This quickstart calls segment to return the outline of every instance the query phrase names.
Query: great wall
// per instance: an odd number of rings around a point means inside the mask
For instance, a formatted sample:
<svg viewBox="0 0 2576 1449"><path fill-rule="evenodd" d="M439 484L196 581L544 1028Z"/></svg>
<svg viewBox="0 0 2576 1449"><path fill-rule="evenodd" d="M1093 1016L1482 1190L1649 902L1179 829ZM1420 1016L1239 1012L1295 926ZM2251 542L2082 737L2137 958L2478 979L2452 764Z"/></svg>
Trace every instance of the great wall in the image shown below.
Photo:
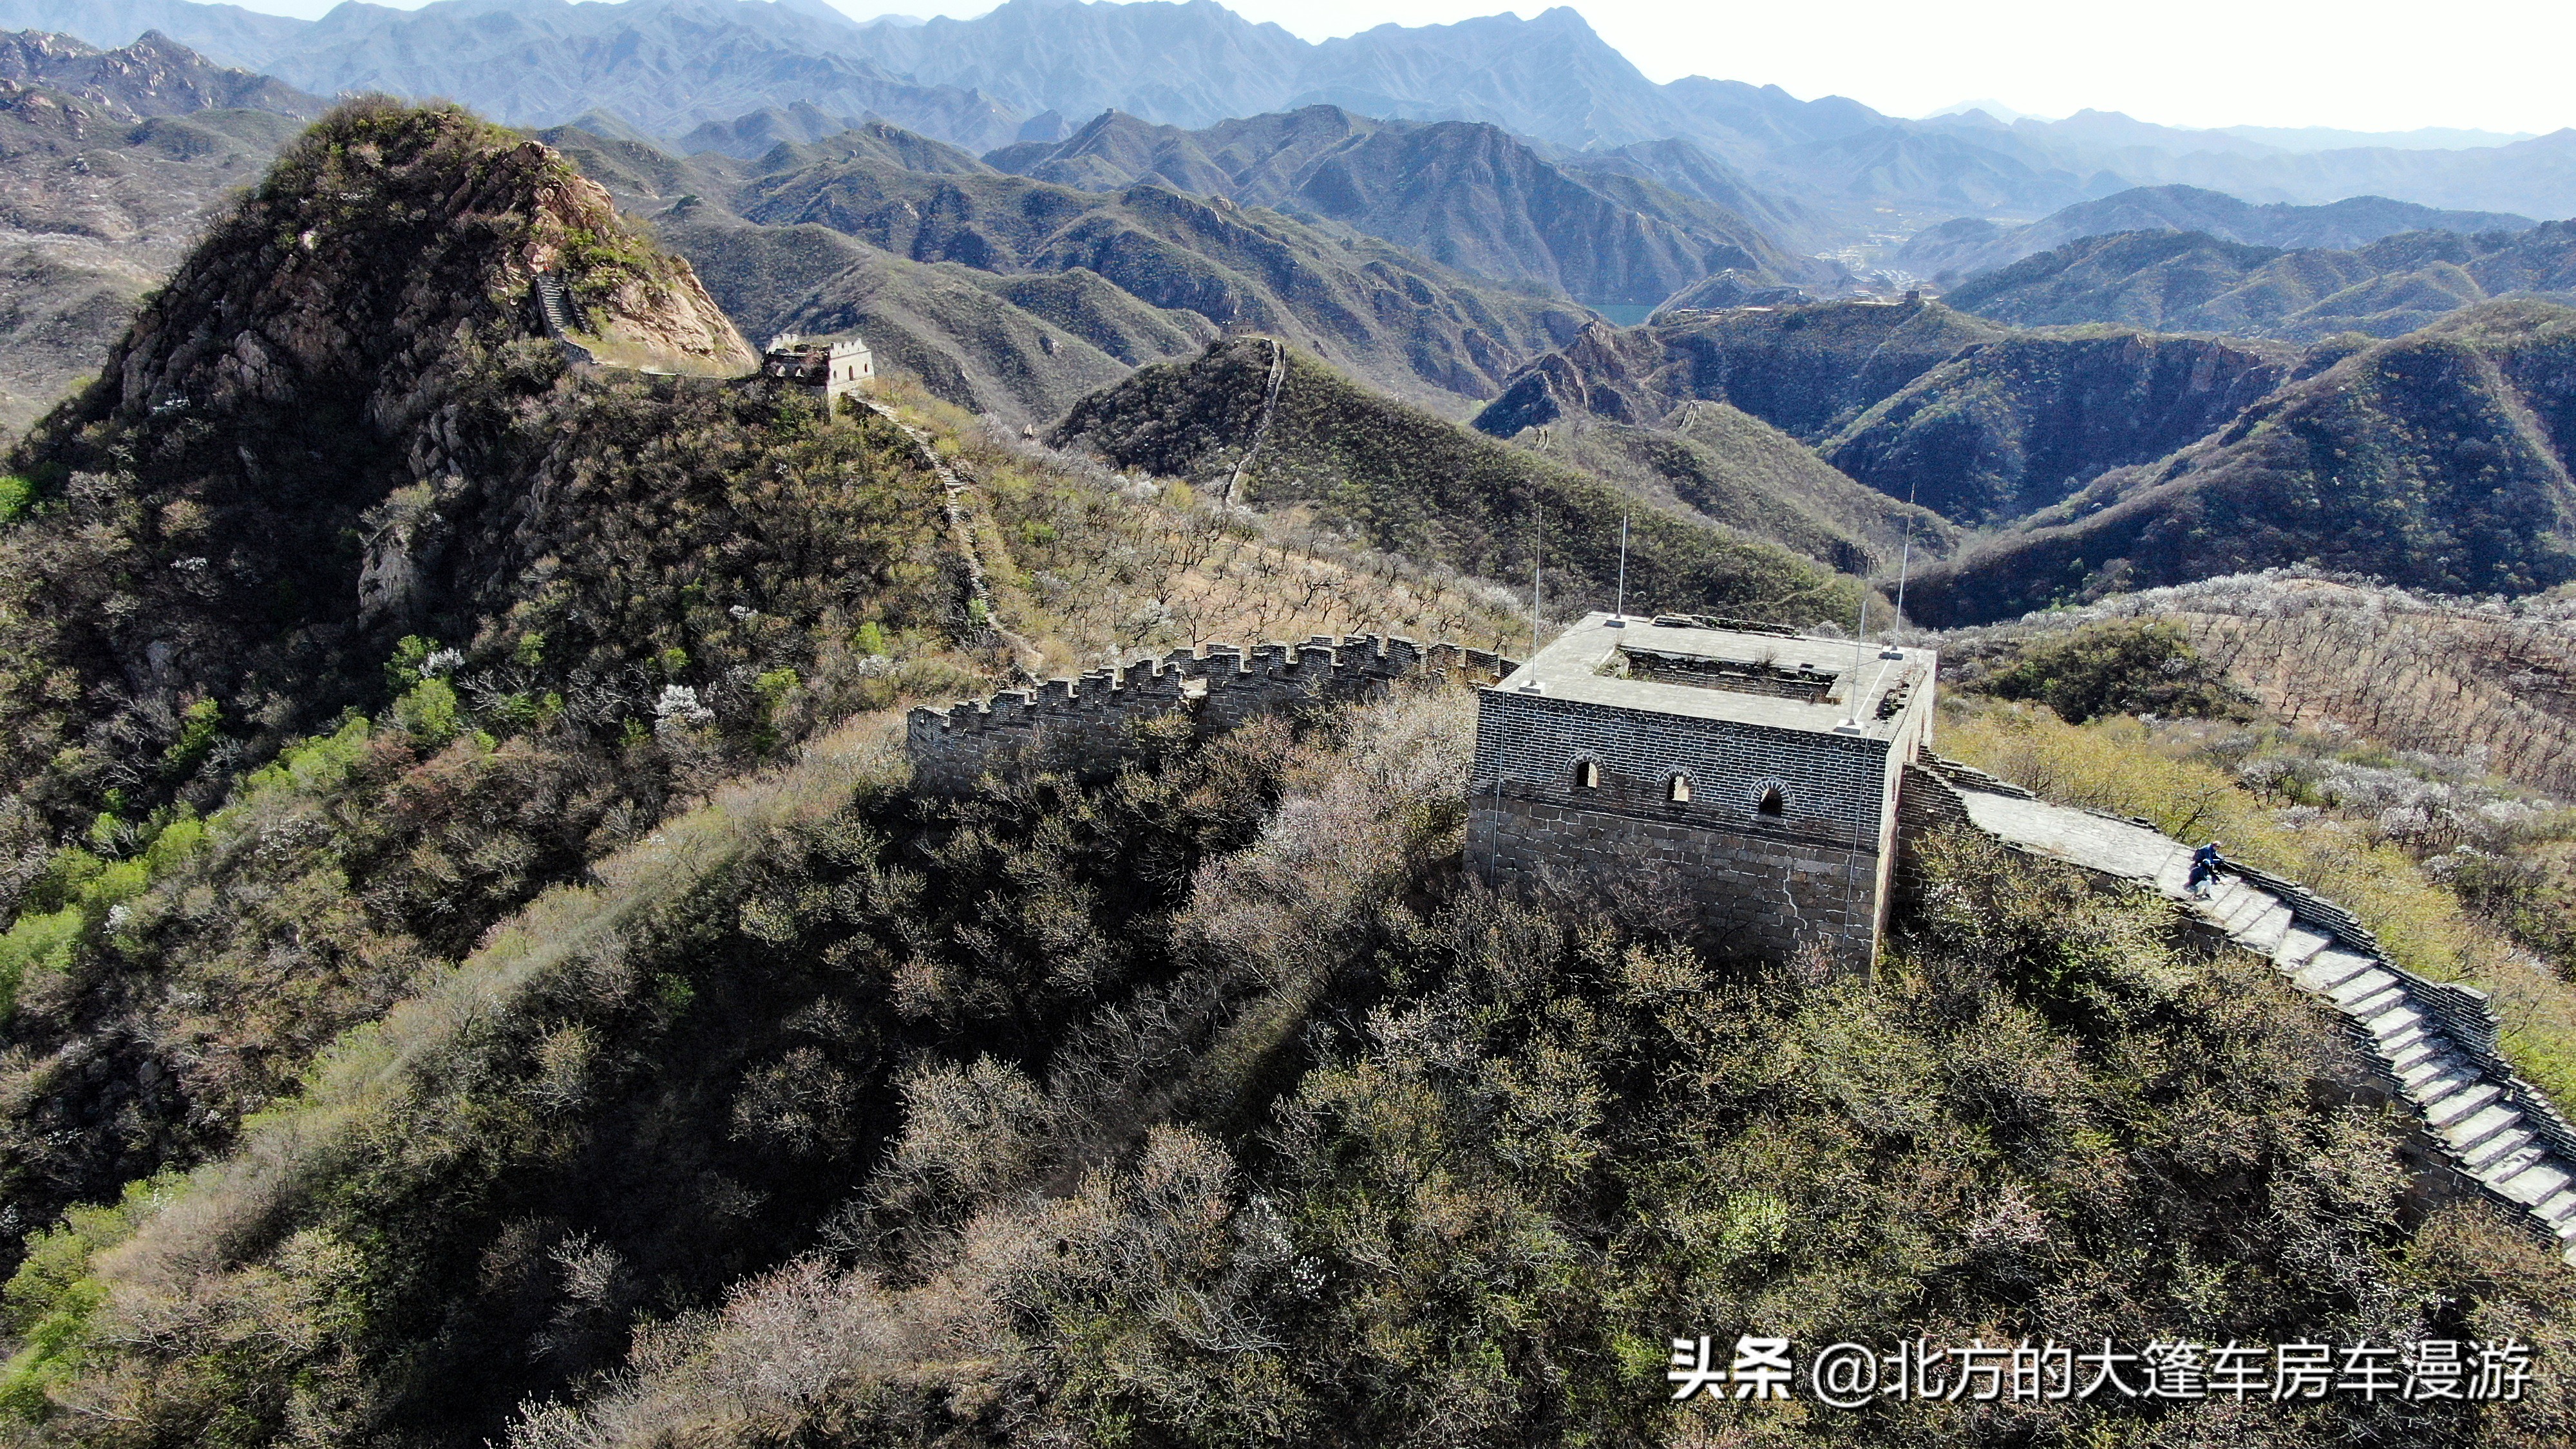
<svg viewBox="0 0 2576 1449"><path fill-rule="evenodd" d="M985 772L1022 760L1086 771L1111 767L1133 749L1137 724L1185 714L1200 734L1223 733L1258 715L1310 703L1367 697L1402 679L1421 677L1491 684L1513 665L1494 653L1447 644L1422 645L1401 636L1314 636L1301 644L1268 643L1248 651L1221 643L1049 682L1034 690L1005 691L986 701L964 701L951 708L915 707L908 716L906 746L918 782L932 789L961 790Z"/></svg>
<svg viewBox="0 0 2576 1449"><path fill-rule="evenodd" d="M2576 1128L2500 1054L2498 1024L2483 993L2406 971L2352 913L2293 882L2234 866L2204 899L2185 889L2191 848L2140 821L2058 804L1930 752L1933 655L1888 649L1872 660L1848 642L1724 628L1685 616L1640 621L1595 614L1526 664L1486 651L1366 633L1240 648L1216 644L908 715L905 747L920 786L953 793L1017 764L1098 776L1135 753L1140 725L1182 716L1198 736L1218 735L1262 714L1373 695L1409 678L1480 685L1476 767L1469 788L1468 868L1502 889L1561 883L1593 870L1642 874L1699 900L1729 949L1778 959L1816 939L1848 969L1872 964L1890 912L1925 888L1918 845L1940 831L1969 831L2023 855L2078 867L2109 888L2154 890L2200 930L2264 959L2334 1015L2360 1066L2339 1089L2399 1106L2417 1125L2410 1156L2420 1178L2497 1203L2576 1266ZM1705 667L1676 669L1675 656L1696 653Z"/></svg>

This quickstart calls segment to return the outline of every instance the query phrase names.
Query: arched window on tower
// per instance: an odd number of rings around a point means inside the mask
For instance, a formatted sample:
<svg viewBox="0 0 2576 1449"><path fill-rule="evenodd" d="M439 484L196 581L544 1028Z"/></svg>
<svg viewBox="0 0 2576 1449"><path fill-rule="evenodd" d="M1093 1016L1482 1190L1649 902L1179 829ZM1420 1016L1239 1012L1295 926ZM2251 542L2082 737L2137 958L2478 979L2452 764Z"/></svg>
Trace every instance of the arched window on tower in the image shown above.
<svg viewBox="0 0 2576 1449"><path fill-rule="evenodd" d="M1683 774L1674 774L1668 783L1668 800L1674 803L1688 803L1692 798L1692 786L1689 777Z"/></svg>
<svg viewBox="0 0 2576 1449"><path fill-rule="evenodd" d="M1597 762L1589 759L1577 761L1574 771L1574 783L1579 789L1598 789L1600 785L1600 771Z"/></svg>
<svg viewBox="0 0 2576 1449"><path fill-rule="evenodd" d="M1783 790L1775 784L1764 789L1757 803L1757 812L1764 817L1782 817L1785 813L1785 802Z"/></svg>

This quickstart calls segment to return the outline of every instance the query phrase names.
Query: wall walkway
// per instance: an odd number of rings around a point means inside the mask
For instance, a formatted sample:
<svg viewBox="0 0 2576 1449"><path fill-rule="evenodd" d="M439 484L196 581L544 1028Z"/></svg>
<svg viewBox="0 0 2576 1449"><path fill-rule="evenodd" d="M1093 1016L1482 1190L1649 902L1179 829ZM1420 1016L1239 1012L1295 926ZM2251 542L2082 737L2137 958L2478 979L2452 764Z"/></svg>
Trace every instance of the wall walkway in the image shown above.
<svg viewBox="0 0 2576 1449"><path fill-rule="evenodd" d="M2185 891L2191 848L2135 820L2043 802L2017 787L1955 763L1927 758L1906 780L1912 825L1949 816L2027 854L2065 861L2109 877L2150 886L2276 968L2334 1012L2382 1082L2416 1112L2429 1139L2457 1176L2553 1241L2569 1264L2576 1265L2576 1131L2539 1089L2515 1074L2497 1050L2497 1024L2483 991L2430 980L2396 965L2357 917L2296 883L2235 865L2203 900Z"/></svg>

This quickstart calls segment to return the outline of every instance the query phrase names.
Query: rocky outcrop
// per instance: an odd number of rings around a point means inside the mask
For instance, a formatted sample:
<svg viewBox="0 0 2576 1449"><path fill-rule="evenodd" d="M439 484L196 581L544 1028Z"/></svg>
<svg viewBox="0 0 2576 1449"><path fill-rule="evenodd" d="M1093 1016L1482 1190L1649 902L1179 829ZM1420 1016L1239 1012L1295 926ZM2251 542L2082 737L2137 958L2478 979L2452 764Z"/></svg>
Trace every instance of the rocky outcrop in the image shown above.
<svg viewBox="0 0 2576 1449"><path fill-rule="evenodd" d="M602 191L551 150L453 110L366 102L343 107L317 125L221 217L141 309L94 384L37 428L7 464L60 503L67 520L12 540L11 597L0 609L0 661L42 660L63 687L1 700L0 787L23 788L58 760L114 759L169 735L176 711L202 699L273 744L313 722L286 698L325 713L379 688L385 652L418 618L541 554L550 490L581 474L581 437L550 437L558 456L529 457L529 419L577 403L583 384L527 303L539 274L559 279L584 352L599 362L667 373L747 373L755 359L685 264L626 228Z"/></svg>

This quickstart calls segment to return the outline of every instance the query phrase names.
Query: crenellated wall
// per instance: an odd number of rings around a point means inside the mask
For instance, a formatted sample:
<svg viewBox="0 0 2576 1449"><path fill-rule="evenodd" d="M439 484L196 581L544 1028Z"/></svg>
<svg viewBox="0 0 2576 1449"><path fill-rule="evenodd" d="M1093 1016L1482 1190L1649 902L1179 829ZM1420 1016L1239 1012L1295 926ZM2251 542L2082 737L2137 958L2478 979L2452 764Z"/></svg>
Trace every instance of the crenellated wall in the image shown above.
<svg viewBox="0 0 2576 1449"><path fill-rule="evenodd" d="M1300 644L1264 643L1249 651L1223 643L1048 682L1034 690L1015 690L945 708L915 707L907 718L906 748L918 784L935 790L962 791L983 774L1023 760L1092 776L1112 772L1134 747L1136 725L1173 714L1187 714L1201 736L1227 732L1255 717L1313 702L1364 698L1403 678L1444 677L1490 685L1517 665L1494 653L1446 643L1424 645L1399 636L1314 636Z"/></svg>

